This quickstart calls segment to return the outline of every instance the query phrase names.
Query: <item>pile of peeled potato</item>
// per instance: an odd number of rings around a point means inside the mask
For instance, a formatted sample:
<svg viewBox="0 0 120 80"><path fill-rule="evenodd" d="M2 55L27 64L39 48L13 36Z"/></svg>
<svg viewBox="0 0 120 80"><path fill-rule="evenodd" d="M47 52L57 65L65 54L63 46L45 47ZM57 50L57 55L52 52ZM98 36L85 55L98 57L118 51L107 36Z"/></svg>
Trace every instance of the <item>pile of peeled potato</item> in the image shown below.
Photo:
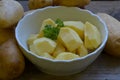
<svg viewBox="0 0 120 80"><path fill-rule="evenodd" d="M92 52L97 48L98 48L101 43L101 35L99 31L96 26L87 21L84 23L80 21L63 21L59 19L56 19L55 21L50 18L43 20L42 24L40 28L40 31L36 34L30 34L30 36L27 41L28 46L30 51L40 56L55 60L70 60L78 58L85 56L91 52Z"/></svg>
<svg viewBox="0 0 120 80"><path fill-rule="evenodd" d="M23 16L24 14L24 10L20 3L16 2L18 1L10 0L0 0L0 80L11 80L16 78L20 76L24 70L25 66L25 63L24 58L20 50L19 49L17 44L15 38L14 30L15 26L18 22Z"/></svg>

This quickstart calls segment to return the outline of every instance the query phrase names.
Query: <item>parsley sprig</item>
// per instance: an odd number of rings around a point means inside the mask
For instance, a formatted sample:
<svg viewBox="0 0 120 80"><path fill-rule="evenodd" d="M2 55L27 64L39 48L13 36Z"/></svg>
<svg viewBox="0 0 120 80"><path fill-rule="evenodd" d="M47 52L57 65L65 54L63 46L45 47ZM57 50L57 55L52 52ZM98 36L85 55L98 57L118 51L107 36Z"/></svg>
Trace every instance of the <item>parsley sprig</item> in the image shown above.
<svg viewBox="0 0 120 80"><path fill-rule="evenodd" d="M51 25L46 25L43 31L44 32L44 36L53 40L56 40L59 33L61 27L64 27L64 24L62 20L58 19L54 22L58 25L56 27Z"/></svg>
<svg viewBox="0 0 120 80"><path fill-rule="evenodd" d="M50 25L46 25L44 31L43 29L44 35L44 36L53 40L56 40L59 33L59 28L58 27L54 27Z"/></svg>
<svg viewBox="0 0 120 80"><path fill-rule="evenodd" d="M57 19L55 22L57 25L57 27L64 27L64 24L62 20L61 19Z"/></svg>

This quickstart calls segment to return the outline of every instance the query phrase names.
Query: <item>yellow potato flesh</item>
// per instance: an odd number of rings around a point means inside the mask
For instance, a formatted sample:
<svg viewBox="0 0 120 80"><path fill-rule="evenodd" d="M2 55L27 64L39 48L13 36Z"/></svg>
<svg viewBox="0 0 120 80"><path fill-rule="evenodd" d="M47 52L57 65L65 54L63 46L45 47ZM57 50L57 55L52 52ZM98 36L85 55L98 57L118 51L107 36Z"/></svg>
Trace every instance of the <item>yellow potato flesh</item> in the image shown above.
<svg viewBox="0 0 120 80"><path fill-rule="evenodd" d="M79 46L80 48L80 44L84 44L83 43L79 36L75 31L70 28L66 27L63 28L62 27L58 36L63 43L64 45L70 52L76 50Z"/></svg>
<svg viewBox="0 0 120 80"><path fill-rule="evenodd" d="M50 39L44 37L42 38L41 38L34 40L33 45L31 45L30 49L31 51L37 53L35 54L41 55L46 52L51 54L54 50L56 46L56 43Z"/></svg>
<svg viewBox="0 0 120 80"><path fill-rule="evenodd" d="M64 21L64 24L65 26L70 28L77 32L78 34L81 38L83 41L84 35L84 24L80 21Z"/></svg>
<svg viewBox="0 0 120 80"><path fill-rule="evenodd" d="M77 58L79 58L79 56L73 53L69 52L63 52L59 54L55 59L56 60L69 60Z"/></svg>
<svg viewBox="0 0 120 80"><path fill-rule="evenodd" d="M93 50L97 48L100 44L101 42L101 38L100 33L96 27L90 23L88 22L86 22L85 25L85 39L84 43L86 48L89 50Z"/></svg>

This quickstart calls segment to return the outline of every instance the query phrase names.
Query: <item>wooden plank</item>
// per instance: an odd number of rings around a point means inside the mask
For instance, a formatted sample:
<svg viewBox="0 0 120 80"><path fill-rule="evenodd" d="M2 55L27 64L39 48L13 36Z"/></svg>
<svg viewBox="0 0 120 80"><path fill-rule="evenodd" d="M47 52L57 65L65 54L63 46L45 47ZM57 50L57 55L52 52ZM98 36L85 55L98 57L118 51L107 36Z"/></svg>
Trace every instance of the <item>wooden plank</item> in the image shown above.
<svg viewBox="0 0 120 80"><path fill-rule="evenodd" d="M23 74L17 79L14 80L120 80L120 58L116 58L111 56L104 53L102 53L97 59L82 72L71 76L56 76L50 75L43 73L36 68L33 64L26 60L26 68ZM86 9L90 10L95 13L100 12L108 13L109 14L115 17L116 15L116 18L120 19L120 5L119 7L120 1L92 1L87 7L86 5ZM23 6L26 12L28 9L28 2L26 1L20 1L20 2Z"/></svg>
<svg viewBox="0 0 120 80"><path fill-rule="evenodd" d="M87 9L95 13L100 12L107 13L114 17L120 21L120 1L92 1L87 7L86 5L86 9Z"/></svg>

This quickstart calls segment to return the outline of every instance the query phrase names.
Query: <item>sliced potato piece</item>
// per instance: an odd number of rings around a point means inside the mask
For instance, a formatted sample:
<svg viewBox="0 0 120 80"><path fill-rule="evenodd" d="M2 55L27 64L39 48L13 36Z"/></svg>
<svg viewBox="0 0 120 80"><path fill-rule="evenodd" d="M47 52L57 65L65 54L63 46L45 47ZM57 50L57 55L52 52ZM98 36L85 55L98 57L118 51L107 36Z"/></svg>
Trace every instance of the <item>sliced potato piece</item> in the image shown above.
<svg viewBox="0 0 120 80"><path fill-rule="evenodd" d="M50 18L46 19L42 22L42 25L40 29L39 36L39 37L43 37L44 33L43 35L43 30L46 25L50 25L54 27L56 26L55 22Z"/></svg>
<svg viewBox="0 0 120 80"><path fill-rule="evenodd" d="M31 34L27 41L28 46L29 45L33 44L33 41L38 38L38 34Z"/></svg>
<svg viewBox="0 0 120 80"><path fill-rule="evenodd" d="M35 45L32 44L30 45L29 46L30 51L36 54L37 52L35 48Z"/></svg>
<svg viewBox="0 0 120 80"><path fill-rule="evenodd" d="M55 27L56 25L54 21L50 18L46 19L45 19L42 24L40 31L43 30L46 25L50 25Z"/></svg>
<svg viewBox="0 0 120 80"><path fill-rule="evenodd" d="M62 43L58 40L57 41L57 45L53 53L53 56L56 57L59 53L64 52L65 52L65 48Z"/></svg>
<svg viewBox="0 0 120 80"><path fill-rule="evenodd" d="M77 54L81 57L82 57L88 54L88 50L86 49L84 45L81 44L79 48L77 50Z"/></svg>
<svg viewBox="0 0 120 80"><path fill-rule="evenodd" d="M52 40L44 37L42 38L41 38L34 40L33 45L31 45L30 50L35 53L41 56L42 54L46 52L51 54L51 52L52 54L56 46L56 43Z"/></svg>
<svg viewBox="0 0 120 80"><path fill-rule="evenodd" d="M69 52L63 52L59 54L55 59L56 60L69 60L77 58L81 58L79 56L73 53Z"/></svg>
<svg viewBox="0 0 120 80"><path fill-rule="evenodd" d="M63 27L65 28L61 28L58 36L58 39L60 39L64 45L67 49L67 50L71 52L75 50L79 47L80 47L80 44L84 44L83 43L81 39L77 33L72 29L67 27Z"/></svg>
<svg viewBox="0 0 120 80"><path fill-rule="evenodd" d="M46 58L53 59L53 57L48 53L43 53L41 56Z"/></svg>
<svg viewBox="0 0 120 80"><path fill-rule="evenodd" d="M80 21L64 21L64 25L67 27L69 27L78 33L78 34L81 38L83 41L84 37L84 24Z"/></svg>
<svg viewBox="0 0 120 80"><path fill-rule="evenodd" d="M101 43L101 36L99 30L95 27L97 26L95 26L89 22L86 22L85 25L85 37L84 41L85 47L89 50L93 50L97 48Z"/></svg>

